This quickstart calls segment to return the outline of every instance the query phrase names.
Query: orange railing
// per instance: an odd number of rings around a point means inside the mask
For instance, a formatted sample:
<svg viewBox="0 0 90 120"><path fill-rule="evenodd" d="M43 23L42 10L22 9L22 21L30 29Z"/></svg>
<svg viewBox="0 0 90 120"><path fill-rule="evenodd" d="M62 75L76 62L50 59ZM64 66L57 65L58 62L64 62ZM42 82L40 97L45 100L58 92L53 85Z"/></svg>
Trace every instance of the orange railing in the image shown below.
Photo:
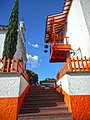
<svg viewBox="0 0 90 120"><path fill-rule="evenodd" d="M28 80L28 76L26 72L27 71L23 69L21 62L18 58L16 61L13 57L13 59L8 58L8 59L7 61L5 56L4 58L0 60L1 68L0 67L0 72L21 72L24 76L26 79L27 80Z"/></svg>
<svg viewBox="0 0 90 120"><path fill-rule="evenodd" d="M50 53L51 57L53 53L53 46L70 46L70 44L68 44L68 38L70 37L62 36L55 36L54 40L53 40L51 45L50 48Z"/></svg>
<svg viewBox="0 0 90 120"><path fill-rule="evenodd" d="M52 45L68 45L68 41L69 37L64 36L60 36L54 35L54 38L52 39L54 39L52 43Z"/></svg>
<svg viewBox="0 0 90 120"><path fill-rule="evenodd" d="M90 71L90 57L88 60L85 56L82 60L82 58L80 59L77 57L76 59L72 59L72 60L69 58L67 58L67 60L64 64L63 66L57 74L56 76L56 80L57 80L63 76L66 72L74 72L79 71L77 72L84 71Z"/></svg>

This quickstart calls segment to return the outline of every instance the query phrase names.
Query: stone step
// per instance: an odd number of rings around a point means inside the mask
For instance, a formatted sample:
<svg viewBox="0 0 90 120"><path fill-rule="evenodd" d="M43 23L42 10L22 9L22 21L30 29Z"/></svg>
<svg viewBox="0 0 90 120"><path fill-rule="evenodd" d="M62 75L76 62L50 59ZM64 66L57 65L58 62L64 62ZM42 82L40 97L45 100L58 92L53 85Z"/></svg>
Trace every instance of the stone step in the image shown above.
<svg viewBox="0 0 90 120"><path fill-rule="evenodd" d="M35 89L33 90L38 89L56 89L52 86L47 86L43 85L45 86L31 86L30 89Z"/></svg>
<svg viewBox="0 0 90 120"><path fill-rule="evenodd" d="M50 100L55 101L61 101L62 100L63 102L63 97L33 97L29 98L31 97L26 97L24 101L24 102L37 101L47 101L45 100L52 101Z"/></svg>
<svg viewBox="0 0 90 120"><path fill-rule="evenodd" d="M26 96L23 104L19 114L18 116L18 120L72 120L71 115L70 111L69 113L68 110L68 109L65 103L64 102L63 95L60 94L56 92L54 88L51 85L51 88L48 84L48 86L44 85L34 85L32 86L31 86L30 90Z"/></svg>
<svg viewBox="0 0 90 120"><path fill-rule="evenodd" d="M53 120L53 118L63 118L63 119L64 120L64 118L69 118L68 117L70 118L71 117L71 113L67 112L60 112L62 113L58 112L60 113L45 113L47 114L43 113L36 113L24 114L20 114L18 115L19 119L20 117L24 118L25 117L31 119L33 119L38 118L36 119L45 118L52 118L52 119Z"/></svg>
<svg viewBox="0 0 90 120"><path fill-rule="evenodd" d="M34 92L32 93L33 92L29 93L28 92L27 96L30 95L44 95L42 96L47 95L52 95L50 96L55 95L60 96L60 94L55 92L43 92L37 93L39 92ZM61 96L62 96L62 95L61 94Z"/></svg>
<svg viewBox="0 0 90 120"><path fill-rule="evenodd" d="M31 108L35 108L33 107L38 108L51 107L63 107L67 105L63 104L58 104L60 105L54 104L24 104L23 103L22 108L28 108L26 109Z"/></svg>
<svg viewBox="0 0 90 120"><path fill-rule="evenodd" d="M22 110L21 109L20 114L26 114L31 113L29 114L36 113L34 114L38 113L43 114L44 113L45 114L50 113L48 114L53 114L57 113L58 114L62 113L62 112L66 114L67 110L68 109L61 109L63 110L59 109L47 110L41 110L37 109L35 110L30 111L32 110L28 111L30 110L24 110L26 111Z"/></svg>
<svg viewBox="0 0 90 120"><path fill-rule="evenodd" d="M61 103L51 102L53 103L49 102L46 102L48 103L42 102L43 103L40 102L38 103L23 103L22 107L28 107L26 108L31 107L50 107L63 106L65 105L64 102L59 102Z"/></svg>
<svg viewBox="0 0 90 120"><path fill-rule="evenodd" d="M31 118L31 119L28 117L20 117L22 118L18 118L18 120L72 120L71 117L63 118Z"/></svg>
<svg viewBox="0 0 90 120"><path fill-rule="evenodd" d="M62 100L57 102L55 101L50 101L46 100L48 101L33 101L28 103L24 102L23 105L37 105L41 104L39 105L43 104L44 105L49 104L53 104L60 105L65 103L62 101Z"/></svg>
<svg viewBox="0 0 90 120"><path fill-rule="evenodd" d="M31 88L35 88L33 89L38 88L49 88L47 87L52 88L54 88L54 85L43 85L40 84L36 85L31 85Z"/></svg>
<svg viewBox="0 0 90 120"><path fill-rule="evenodd" d="M49 91L54 90L55 92L55 88L45 87L38 87L32 88L31 86L30 90L33 91L31 90L36 91L38 91L43 90L41 91L45 90L48 91L46 90L51 90Z"/></svg>
<svg viewBox="0 0 90 120"><path fill-rule="evenodd" d="M27 98L28 97L35 97L33 96L38 97L61 97L61 95L57 94L29 94L25 97Z"/></svg>
<svg viewBox="0 0 90 120"><path fill-rule="evenodd" d="M44 108L46 107L42 108L44 107L41 108L37 107L33 107L26 109L28 108L22 108L20 111L20 113L25 113L23 114L28 113L42 112L42 111L46 112L46 111L50 113L52 111L56 111L54 112L59 111L67 111L69 109L67 107L63 106L61 107L50 107L52 108L48 107Z"/></svg>
<svg viewBox="0 0 90 120"><path fill-rule="evenodd" d="M38 94L36 93L41 94L45 93L48 94L60 94L55 91L49 91L43 90L41 91L29 91L28 94Z"/></svg>
<svg viewBox="0 0 90 120"><path fill-rule="evenodd" d="M44 100L25 100L25 103L28 104L54 104L52 103L59 104L61 102L63 102L63 99L55 100L46 100L42 99Z"/></svg>
<svg viewBox="0 0 90 120"><path fill-rule="evenodd" d="M21 108L21 110L32 110L36 109L43 110L47 110L60 109L68 109L66 105L64 104L65 105L57 106L51 107L53 106L49 107L36 107L38 106L34 107L34 106L27 108Z"/></svg>

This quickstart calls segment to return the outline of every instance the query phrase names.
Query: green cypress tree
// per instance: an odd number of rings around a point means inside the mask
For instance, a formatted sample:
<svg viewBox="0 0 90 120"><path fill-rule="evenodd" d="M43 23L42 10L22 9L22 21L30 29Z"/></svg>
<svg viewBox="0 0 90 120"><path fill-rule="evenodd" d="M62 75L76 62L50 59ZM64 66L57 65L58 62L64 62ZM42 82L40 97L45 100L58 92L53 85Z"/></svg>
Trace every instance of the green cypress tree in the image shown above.
<svg viewBox="0 0 90 120"><path fill-rule="evenodd" d="M3 58L5 55L7 59L10 58L12 58L14 55L16 51L17 40L18 38L17 39L18 35L18 30L17 32L18 28L18 0L16 0L14 4L13 8L11 12L9 20L8 29L6 35L6 37L4 43Z"/></svg>

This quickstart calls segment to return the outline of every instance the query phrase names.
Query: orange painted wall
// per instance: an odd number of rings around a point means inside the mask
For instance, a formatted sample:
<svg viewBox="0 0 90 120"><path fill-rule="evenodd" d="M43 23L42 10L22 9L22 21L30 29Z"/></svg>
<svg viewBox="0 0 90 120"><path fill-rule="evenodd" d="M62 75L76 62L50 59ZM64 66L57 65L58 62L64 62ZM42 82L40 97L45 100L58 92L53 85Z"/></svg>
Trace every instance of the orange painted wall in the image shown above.
<svg viewBox="0 0 90 120"><path fill-rule="evenodd" d="M18 105L18 114L19 112L21 107L24 99L25 97L25 96L29 90L30 89L30 85L28 85L22 94L19 98Z"/></svg>
<svg viewBox="0 0 90 120"><path fill-rule="evenodd" d="M77 120L90 120L90 95L77 95L73 96L70 96L71 105L73 116L74 119Z"/></svg>
<svg viewBox="0 0 90 120"><path fill-rule="evenodd" d="M71 112L72 112L71 108L70 97L70 96L63 91L60 87L56 86L56 90L60 93L62 93L64 96L64 100L67 106L68 106L68 110Z"/></svg>
<svg viewBox="0 0 90 120"><path fill-rule="evenodd" d="M56 88L59 93L60 93L61 91L64 96L64 100L67 106L68 106L68 109L71 113L72 111L72 114L73 120L90 120L90 95L69 95L65 92L63 90L62 91L60 87L58 87Z"/></svg>
<svg viewBox="0 0 90 120"><path fill-rule="evenodd" d="M16 120L17 112L18 102L18 98L0 98L0 120Z"/></svg>

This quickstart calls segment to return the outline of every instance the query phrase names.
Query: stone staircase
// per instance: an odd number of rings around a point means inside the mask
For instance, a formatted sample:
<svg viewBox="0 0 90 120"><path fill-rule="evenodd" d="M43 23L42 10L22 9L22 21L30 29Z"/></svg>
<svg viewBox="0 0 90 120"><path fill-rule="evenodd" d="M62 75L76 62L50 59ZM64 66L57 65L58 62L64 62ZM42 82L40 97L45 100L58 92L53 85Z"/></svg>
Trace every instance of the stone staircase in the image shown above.
<svg viewBox="0 0 90 120"><path fill-rule="evenodd" d="M65 104L63 98L63 96L55 91L54 87L50 85L32 85L30 89L30 90L26 96L23 104L19 114L18 116L18 120L72 120L71 114L72 113L68 112L68 109Z"/></svg>

